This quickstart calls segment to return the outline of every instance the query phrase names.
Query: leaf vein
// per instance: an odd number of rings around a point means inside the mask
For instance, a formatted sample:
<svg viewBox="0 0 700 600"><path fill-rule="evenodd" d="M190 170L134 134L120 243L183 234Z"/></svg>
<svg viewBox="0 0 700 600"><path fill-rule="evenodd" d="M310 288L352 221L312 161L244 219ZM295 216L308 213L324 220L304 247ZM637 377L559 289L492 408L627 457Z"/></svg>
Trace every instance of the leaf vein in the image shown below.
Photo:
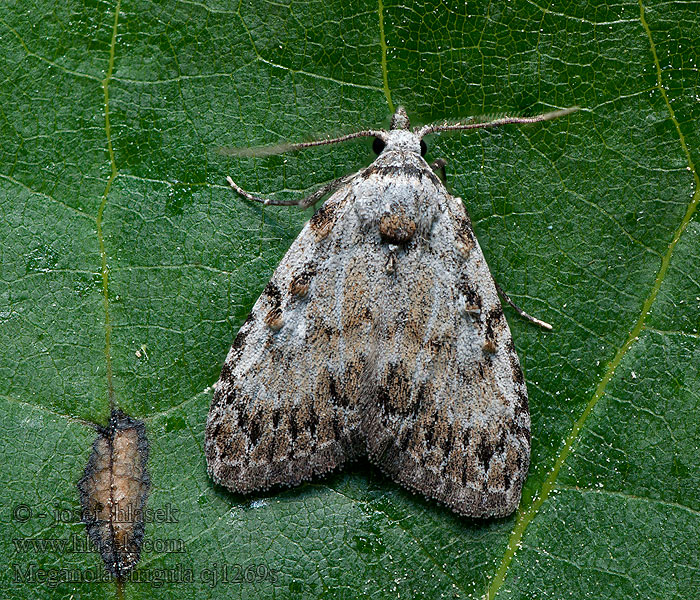
<svg viewBox="0 0 700 600"><path fill-rule="evenodd" d="M689 513L700 518L700 510L695 509L681 503L643 496L612 490L608 490L604 488L589 488L572 486L565 484L557 484L556 489L560 490L584 493L596 494L615 497L627 500L657 504L666 507L678 509Z"/></svg>

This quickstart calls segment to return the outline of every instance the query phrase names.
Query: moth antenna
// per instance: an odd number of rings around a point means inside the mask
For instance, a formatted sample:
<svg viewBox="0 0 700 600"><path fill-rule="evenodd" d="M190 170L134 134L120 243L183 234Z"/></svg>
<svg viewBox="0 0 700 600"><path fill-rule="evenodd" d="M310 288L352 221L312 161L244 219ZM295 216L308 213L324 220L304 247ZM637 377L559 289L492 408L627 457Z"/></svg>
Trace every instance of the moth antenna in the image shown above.
<svg viewBox="0 0 700 600"><path fill-rule="evenodd" d="M225 156L255 157L270 156L317 146L332 144L346 141L361 137L376 137L386 141L385 131L381 130L366 130L349 134L334 138L330 138L298 143L284 143L267 146L247 147L235 148L223 147L217 148L217 153Z"/></svg>
<svg viewBox="0 0 700 600"><path fill-rule="evenodd" d="M450 131L474 129L496 127L508 124L525 124L551 120L563 116L576 112L580 107L574 106L569 108L553 111L529 117L509 117L507 116L489 121L478 121L466 123L451 123L433 124L424 126L414 131L419 138L429 134L444 131Z"/></svg>

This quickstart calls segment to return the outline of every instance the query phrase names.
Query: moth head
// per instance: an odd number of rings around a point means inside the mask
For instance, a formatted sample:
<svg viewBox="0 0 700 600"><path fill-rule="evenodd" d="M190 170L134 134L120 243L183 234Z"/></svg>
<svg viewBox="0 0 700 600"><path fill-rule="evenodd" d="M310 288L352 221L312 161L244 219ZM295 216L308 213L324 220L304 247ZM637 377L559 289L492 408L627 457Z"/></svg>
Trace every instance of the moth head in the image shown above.
<svg viewBox="0 0 700 600"><path fill-rule="evenodd" d="M425 144L416 133L410 130L410 120L405 110L402 106L398 106L391 120L390 129L387 131L383 130L377 133L373 142L373 151L378 155L387 150L391 151L412 152L419 153L424 156L427 150Z"/></svg>
<svg viewBox="0 0 700 600"><path fill-rule="evenodd" d="M397 151L403 153L410 152L424 156L427 148L422 140L413 131L402 129L393 129L383 132L382 136L376 136L373 145L374 151L378 154Z"/></svg>
<svg viewBox="0 0 700 600"><path fill-rule="evenodd" d="M421 139L413 140L417 137L409 132L408 136L404 135L400 136L393 135L393 131L388 131L386 138L382 137L375 137L373 141L373 151L378 155L382 153L387 146L387 139L391 141L392 150L394 145L398 142L400 137L403 141L403 146L413 146L412 142L417 141L419 145L421 156L425 156L427 149L425 142ZM400 130L402 134L404 130Z"/></svg>

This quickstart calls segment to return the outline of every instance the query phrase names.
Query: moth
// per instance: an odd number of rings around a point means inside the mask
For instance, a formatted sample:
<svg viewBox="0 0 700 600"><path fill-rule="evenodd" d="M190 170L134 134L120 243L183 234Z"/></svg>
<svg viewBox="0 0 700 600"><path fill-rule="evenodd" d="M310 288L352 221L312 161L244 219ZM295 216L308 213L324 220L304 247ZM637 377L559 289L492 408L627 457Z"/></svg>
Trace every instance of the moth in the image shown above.
<svg viewBox="0 0 700 600"><path fill-rule="evenodd" d="M229 185L244 198L266 204L310 206L331 194L293 242L238 333L223 366L207 419L205 449L209 473L215 482L242 494L298 484L334 470L364 455L391 479L412 491L437 500L463 516L500 517L513 513L519 502L530 459L530 422L526 384L494 282L461 199L450 194L437 173L446 162L426 163L423 136L438 132L544 121L571 113L574 107L530 117L506 117L488 122L446 123L411 129L406 111L400 106L392 117L390 130L366 130L338 138L278 147L271 152L294 150L370 135L378 156L369 167L331 182L300 201L271 201L251 195L228 178ZM523 315L543 326L549 326L518 309Z"/></svg>

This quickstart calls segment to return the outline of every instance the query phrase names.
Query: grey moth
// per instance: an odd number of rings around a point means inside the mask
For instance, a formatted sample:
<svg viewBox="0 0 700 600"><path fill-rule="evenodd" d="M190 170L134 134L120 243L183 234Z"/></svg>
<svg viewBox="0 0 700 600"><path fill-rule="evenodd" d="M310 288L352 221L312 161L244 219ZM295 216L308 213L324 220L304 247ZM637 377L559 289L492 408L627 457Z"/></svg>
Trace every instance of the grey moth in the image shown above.
<svg viewBox="0 0 700 600"><path fill-rule="evenodd" d="M208 470L214 481L237 493L250 493L278 486L292 486L330 472L363 455L400 486L441 502L459 514L474 517L500 517L512 513L519 503L530 460L530 423L527 388L494 282L461 199L451 195L436 172L445 162L431 166L422 158L423 136L436 132L548 120L574 111L569 108L532 117L507 117L489 122L447 123L410 129L407 113L399 106L389 129L364 131L339 138L278 147L275 151L292 150L372 135L378 156L370 166L334 181L299 202L272 202L247 193L229 179L230 185L243 197L269 204L309 206L331 194L293 242L238 333L223 366L207 419L205 448Z"/></svg>

